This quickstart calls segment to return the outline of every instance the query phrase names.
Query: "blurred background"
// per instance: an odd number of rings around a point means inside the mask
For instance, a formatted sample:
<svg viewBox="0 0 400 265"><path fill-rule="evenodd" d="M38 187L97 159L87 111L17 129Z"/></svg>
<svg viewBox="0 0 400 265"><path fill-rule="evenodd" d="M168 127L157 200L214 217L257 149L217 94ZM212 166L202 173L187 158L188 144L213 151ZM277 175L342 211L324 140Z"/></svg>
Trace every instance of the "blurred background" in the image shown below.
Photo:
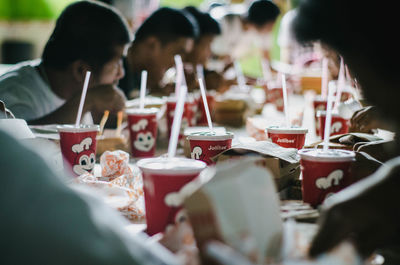
<svg viewBox="0 0 400 265"><path fill-rule="evenodd" d="M0 0L0 64L14 64L21 61L39 58L42 50L52 31L56 20L63 9L69 4L77 0ZM169 6L168 7L182 8L189 5L195 6L205 12L209 12L215 7L223 5L247 6L252 2L248 0L188 0L104 0L103 2L110 4L119 9L128 21L133 33L146 18L150 14L159 7ZM281 16L287 11L288 1L284 0L273 0L278 4L281 9ZM275 42L271 54L271 60L279 60L279 48ZM275 25L274 35L276 36L279 28L279 24L280 18Z"/></svg>

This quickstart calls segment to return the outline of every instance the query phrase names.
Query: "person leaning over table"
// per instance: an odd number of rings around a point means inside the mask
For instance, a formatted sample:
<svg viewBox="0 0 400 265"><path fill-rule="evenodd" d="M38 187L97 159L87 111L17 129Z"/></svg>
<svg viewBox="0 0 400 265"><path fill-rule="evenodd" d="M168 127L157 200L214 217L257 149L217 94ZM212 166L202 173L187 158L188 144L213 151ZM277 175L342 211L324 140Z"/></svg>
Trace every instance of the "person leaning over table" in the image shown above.
<svg viewBox="0 0 400 265"><path fill-rule="evenodd" d="M164 91L160 83L166 71L174 65L174 56L178 54L183 55L191 51L194 40L198 34L198 26L195 20L180 10L171 8L164 7L157 10L150 15L143 23L136 32L132 43L128 50L128 54L124 62L125 76L120 82L120 87L128 98L132 98L138 96L140 83L141 73L144 69L148 71L147 86L149 93L155 95L168 95L168 91Z"/></svg>
<svg viewBox="0 0 400 265"><path fill-rule="evenodd" d="M342 55L350 70L361 86L366 100L379 109L383 116L395 126L397 131L400 124L399 105L400 92L399 88L400 78L398 71L398 62L400 62L400 55L397 51L400 44L399 38L395 38L398 22L398 14L397 10L380 3L368 4L361 0L305 0L299 5L299 10L293 23L296 36L299 41L320 41L328 45ZM383 165L377 172L329 198L323 208L323 212L320 222L320 228L313 241L310 251L311 256L316 256L333 248L341 242L347 240L351 241L362 255L366 257L375 251L385 256L385 264L400 264L399 254L400 238L400 206L398 197L400 184L400 157L396 157ZM370 20L377 14L385 14L377 20ZM372 32L379 32L379 38L371 38ZM396 148L400 150L397 143Z"/></svg>
<svg viewBox="0 0 400 265"><path fill-rule="evenodd" d="M57 20L54 30L46 44L41 59L32 61L22 62L0 77L0 97L16 116L26 120L31 124L62 123L74 123L76 117L85 77L87 71L91 71L91 76L83 112L91 112L95 123L99 122L105 110L109 110L111 114L115 114L124 107L125 97L117 86L118 81L124 74L122 66L122 58L126 44L130 42L130 35L126 23L118 11L104 4L91 1L80 1L71 4L65 8Z"/></svg>

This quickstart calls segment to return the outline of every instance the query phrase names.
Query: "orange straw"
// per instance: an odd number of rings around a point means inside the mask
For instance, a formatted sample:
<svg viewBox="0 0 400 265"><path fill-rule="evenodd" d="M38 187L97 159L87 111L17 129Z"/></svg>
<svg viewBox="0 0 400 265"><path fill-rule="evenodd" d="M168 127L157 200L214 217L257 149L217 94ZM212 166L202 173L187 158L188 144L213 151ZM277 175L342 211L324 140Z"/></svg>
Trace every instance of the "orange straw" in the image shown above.
<svg viewBox="0 0 400 265"><path fill-rule="evenodd" d="M120 137L121 132L122 128L122 127L123 111L119 111L117 114L117 122L116 137Z"/></svg>
<svg viewBox="0 0 400 265"><path fill-rule="evenodd" d="M102 135L104 130L104 127L109 116L109 112L110 111L106 110L105 109L104 114L100 122L100 128L99 135Z"/></svg>

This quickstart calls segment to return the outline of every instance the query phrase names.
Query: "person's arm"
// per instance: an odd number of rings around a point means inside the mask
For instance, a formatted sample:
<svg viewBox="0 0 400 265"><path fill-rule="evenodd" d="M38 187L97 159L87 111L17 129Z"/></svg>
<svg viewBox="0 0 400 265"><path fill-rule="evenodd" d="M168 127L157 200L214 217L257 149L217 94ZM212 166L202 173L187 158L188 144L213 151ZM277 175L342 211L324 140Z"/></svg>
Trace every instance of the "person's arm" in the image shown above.
<svg viewBox="0 0 400 265"><path fill-rule="evenodd" d="M101 119L105 110L110 110L110 122L114 119L118 111L122 110L125 106L125 101L126 99L122 91L118 88L112 85L101 85L101 86L90 88L87 93L82 113L91 112L95 123L98 123ZM29 124L49 124L58 123L71 124L75 123L76 119L81 96L81 94L77 93L63 105L52 113L37 119L28 121Z"/></svg>
<svg viewBox="0 0 400 265"><path fill-rule="evenodd" d="M355 246L358 251L365 257L369 256L375 250L400 243L400 207L398 201L398 187L400 187L400 157L392 160L383 166L374 174L350 186L344 190L328 198L323 208L323 213L320 219L319 226L319 230L312 243L310 250L310 256L315 257L325 252L329 251L343 241L350 240Z"/></svg>

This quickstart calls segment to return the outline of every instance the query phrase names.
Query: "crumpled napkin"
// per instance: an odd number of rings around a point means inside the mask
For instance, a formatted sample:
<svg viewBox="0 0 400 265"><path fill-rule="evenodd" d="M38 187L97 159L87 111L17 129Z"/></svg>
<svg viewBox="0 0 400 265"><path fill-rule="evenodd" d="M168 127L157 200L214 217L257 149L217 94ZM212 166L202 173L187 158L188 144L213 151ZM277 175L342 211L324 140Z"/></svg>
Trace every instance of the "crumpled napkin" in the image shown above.
<svg viewBox="0 0 400 265"><path fill-rule="evenodd" d="M129 166L129 154L120 150L115 151L106 151L100 158L101 176L97 176L87 173L80 176L76 179L77 182L82 184L89 185L102 192L106 196L105 201L112 207L117 209L120 213L131 221L137 222L145 219L143 186L142 177L139 169L134 167Z"/></svg>

